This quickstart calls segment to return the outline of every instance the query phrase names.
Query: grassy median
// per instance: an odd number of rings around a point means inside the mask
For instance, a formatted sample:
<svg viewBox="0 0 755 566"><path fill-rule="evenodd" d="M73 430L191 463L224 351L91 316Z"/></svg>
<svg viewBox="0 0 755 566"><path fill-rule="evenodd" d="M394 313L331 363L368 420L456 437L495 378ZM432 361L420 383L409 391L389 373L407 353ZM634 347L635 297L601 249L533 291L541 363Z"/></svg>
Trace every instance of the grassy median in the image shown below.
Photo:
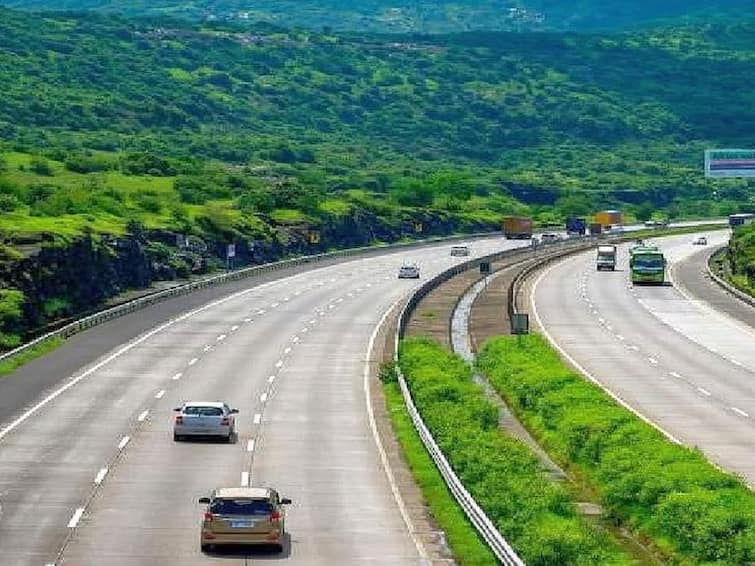
<svg viewBox="0 0 755 566"><path fill-rule="evenodd" d="M487 398L481 388L472 381L471 369L464 361L433 341L425 339L410 339L401 345L401 366L423 418L462 481L488 515L529 566L621 566L638 563L605 532L579 514L565 486L547 477L539 462L525 445L507 435L498 427L498 409ZM468 562L461 558L464 564L496 564L485 559L479 562ZM425 452L420 444L409 450Z"/></svg>
<svg viewBox="0 0 755 566"><path fill-rule="evenodd" d="M573 372L541 336L534 334L528 336L495 338L486 343L478 359L479 366L520 419L559 463L584 479L600 496L604 507L612 518L654 544L673 564L738 565L755 565L755 495L736 476L718 470L698 452L673 443L652 427L618 404L600 388Z"/></svg>
<svg viewBox="0 0 755 566"><path fill-rule="evenodd" d="M480 538L472 525L447 488L443 479L425 448L414 427L403 400L399 386L395 381L388 380L384 386L385 397L394 432L400 444L406 461L438 526L444 531L449 546L458 564L465 566L472 566L496 564L496 559L487 546Z"/></svg>

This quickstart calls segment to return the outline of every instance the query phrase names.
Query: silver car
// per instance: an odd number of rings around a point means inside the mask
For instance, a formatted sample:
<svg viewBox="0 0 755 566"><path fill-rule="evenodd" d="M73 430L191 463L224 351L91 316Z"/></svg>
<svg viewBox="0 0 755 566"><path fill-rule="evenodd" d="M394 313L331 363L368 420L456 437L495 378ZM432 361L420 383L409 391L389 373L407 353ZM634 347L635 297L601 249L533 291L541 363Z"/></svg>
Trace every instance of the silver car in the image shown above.
<svg viewBox="0 0 755 566"><path fill-rule="evenodd" d="M174 421L173 434L174 440L178 441L190 436L216 436L221 437L230 442L235 433L235 419L234 415L238 413L238 409L233 409L223 402L186 402L181 407L173 409L176 413Z"/></svg>
<svg viewBox="0 0 755 566"><path fill-rule="evenodd" d="M412 279L420 279L420 269L418 265L413 263L411 264L405 264L400 267L398 274L398 278L401 279L407 278Z"/></svg>

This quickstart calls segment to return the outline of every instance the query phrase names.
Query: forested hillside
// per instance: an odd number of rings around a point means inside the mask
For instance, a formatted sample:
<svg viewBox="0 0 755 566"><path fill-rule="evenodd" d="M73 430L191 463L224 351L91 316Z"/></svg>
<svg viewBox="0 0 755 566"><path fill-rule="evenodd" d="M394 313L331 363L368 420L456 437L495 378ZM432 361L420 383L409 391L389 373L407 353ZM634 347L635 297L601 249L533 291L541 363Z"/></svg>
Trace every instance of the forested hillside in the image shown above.
<svg viewBox="0 0 755 566"><path fill-rule="evenodd" d="M306 186L324 190L361 189L389 193L440 169L465 177L483 195L495 190L533 204L552 204L561 197L585 195L591 204L619 202L685 208L690 200L712 200L714 186L700 178L702 150L709 145L748 146L755 126L755 93L748 82L755 71L755 24L672 28L638 34L607 36L472 34L418 39L324 35L259 28L255 33L222 29L164 27L100 17L41 17L5 11L0 19L0 76L5 92L0 102L0 136L24 152L44 151L62 161L85 160L86 152L143 152L183 160L184 165L152 168L164 172L195 172L209 159L263 171L254 181L264 186L275 175L297 178ZM742 182L719 183L717 198L742 199ZM414 198L417 203L432 203L432 194ZM102 165L78 165L82 171Z"/></svg>
<svg viewBox="0 0 755 566"><path fill-rule="evenodd" d="M661 2L646 0L623 1L619 0L414 0L364 0L357 2L342 0L267 0L263 2L251 0L1 0L4 5L17 8L65 10L93 9L130 15L171 16L206 21L229 20L239 22L267 21L281 25L321 30L326 27L338 30L362 31L440 33L465 31L477 29L494 30L572 30L579 31L628 29L668 20L679 22L683 19L702 21L727 19L732 20L755 15L755 4L749 0L668 0Z"/></svg>
<svg viewBox="0 0 755 566"><path fill-rule="evenodd" d="M706 181L702 175L702 152L708 146L750 146L755 125L755 96L750 79L755 73L755 24L676 27L614 35L476 33L426 37L359 35L289 31L263 23L252 28L226 23L188 25L165 21L134 21L106 15L40 15L0 9L0 237L0 311L0 347L18 342L24 334L62 317L74 315L125 288L203 271L224 263L227 243L235 243L240 264L418 235L496 228L505 213L531 214L540 224L561 222L566 214L588 215L600 207L619 207L640 221L657 212L674 217L726 214L747 206L755 187L746 181Z"/></svg>

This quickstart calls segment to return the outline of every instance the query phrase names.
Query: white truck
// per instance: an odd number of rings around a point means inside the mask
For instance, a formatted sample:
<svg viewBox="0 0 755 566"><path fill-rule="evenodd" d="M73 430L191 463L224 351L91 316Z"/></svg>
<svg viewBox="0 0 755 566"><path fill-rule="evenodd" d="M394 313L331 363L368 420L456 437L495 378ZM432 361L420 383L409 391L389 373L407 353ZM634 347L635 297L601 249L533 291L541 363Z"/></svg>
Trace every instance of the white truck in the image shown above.
<svg viewBox="0 0 755 566"><path fill-rule="evenodd" d="M599 245L597 249L596 266L597 270L610 269L608 270L614 271L616 266L616 245Z"/></svg>

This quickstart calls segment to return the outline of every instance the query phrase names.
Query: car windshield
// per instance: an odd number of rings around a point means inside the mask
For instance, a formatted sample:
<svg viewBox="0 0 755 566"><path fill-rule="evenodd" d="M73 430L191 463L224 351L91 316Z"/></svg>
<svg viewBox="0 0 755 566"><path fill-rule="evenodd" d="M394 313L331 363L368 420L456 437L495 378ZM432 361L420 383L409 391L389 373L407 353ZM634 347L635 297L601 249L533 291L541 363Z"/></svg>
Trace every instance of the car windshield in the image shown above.
<svg viewBox="0 0 755 566"><path fill-rule="evenodd" d="M271 504L268 500L252 499L215 499L210 506L210 511L215 514L226 515L243 515L248 516L253 515L260 516L269 514L274 510Z"/></svg>
<svg viewBox="0 0 755 566"><path fill-rule="evenodd" d="M186 415L209 416L223 416L223 409L219 407L205 406L186 406L183 411Z"/></svg>

